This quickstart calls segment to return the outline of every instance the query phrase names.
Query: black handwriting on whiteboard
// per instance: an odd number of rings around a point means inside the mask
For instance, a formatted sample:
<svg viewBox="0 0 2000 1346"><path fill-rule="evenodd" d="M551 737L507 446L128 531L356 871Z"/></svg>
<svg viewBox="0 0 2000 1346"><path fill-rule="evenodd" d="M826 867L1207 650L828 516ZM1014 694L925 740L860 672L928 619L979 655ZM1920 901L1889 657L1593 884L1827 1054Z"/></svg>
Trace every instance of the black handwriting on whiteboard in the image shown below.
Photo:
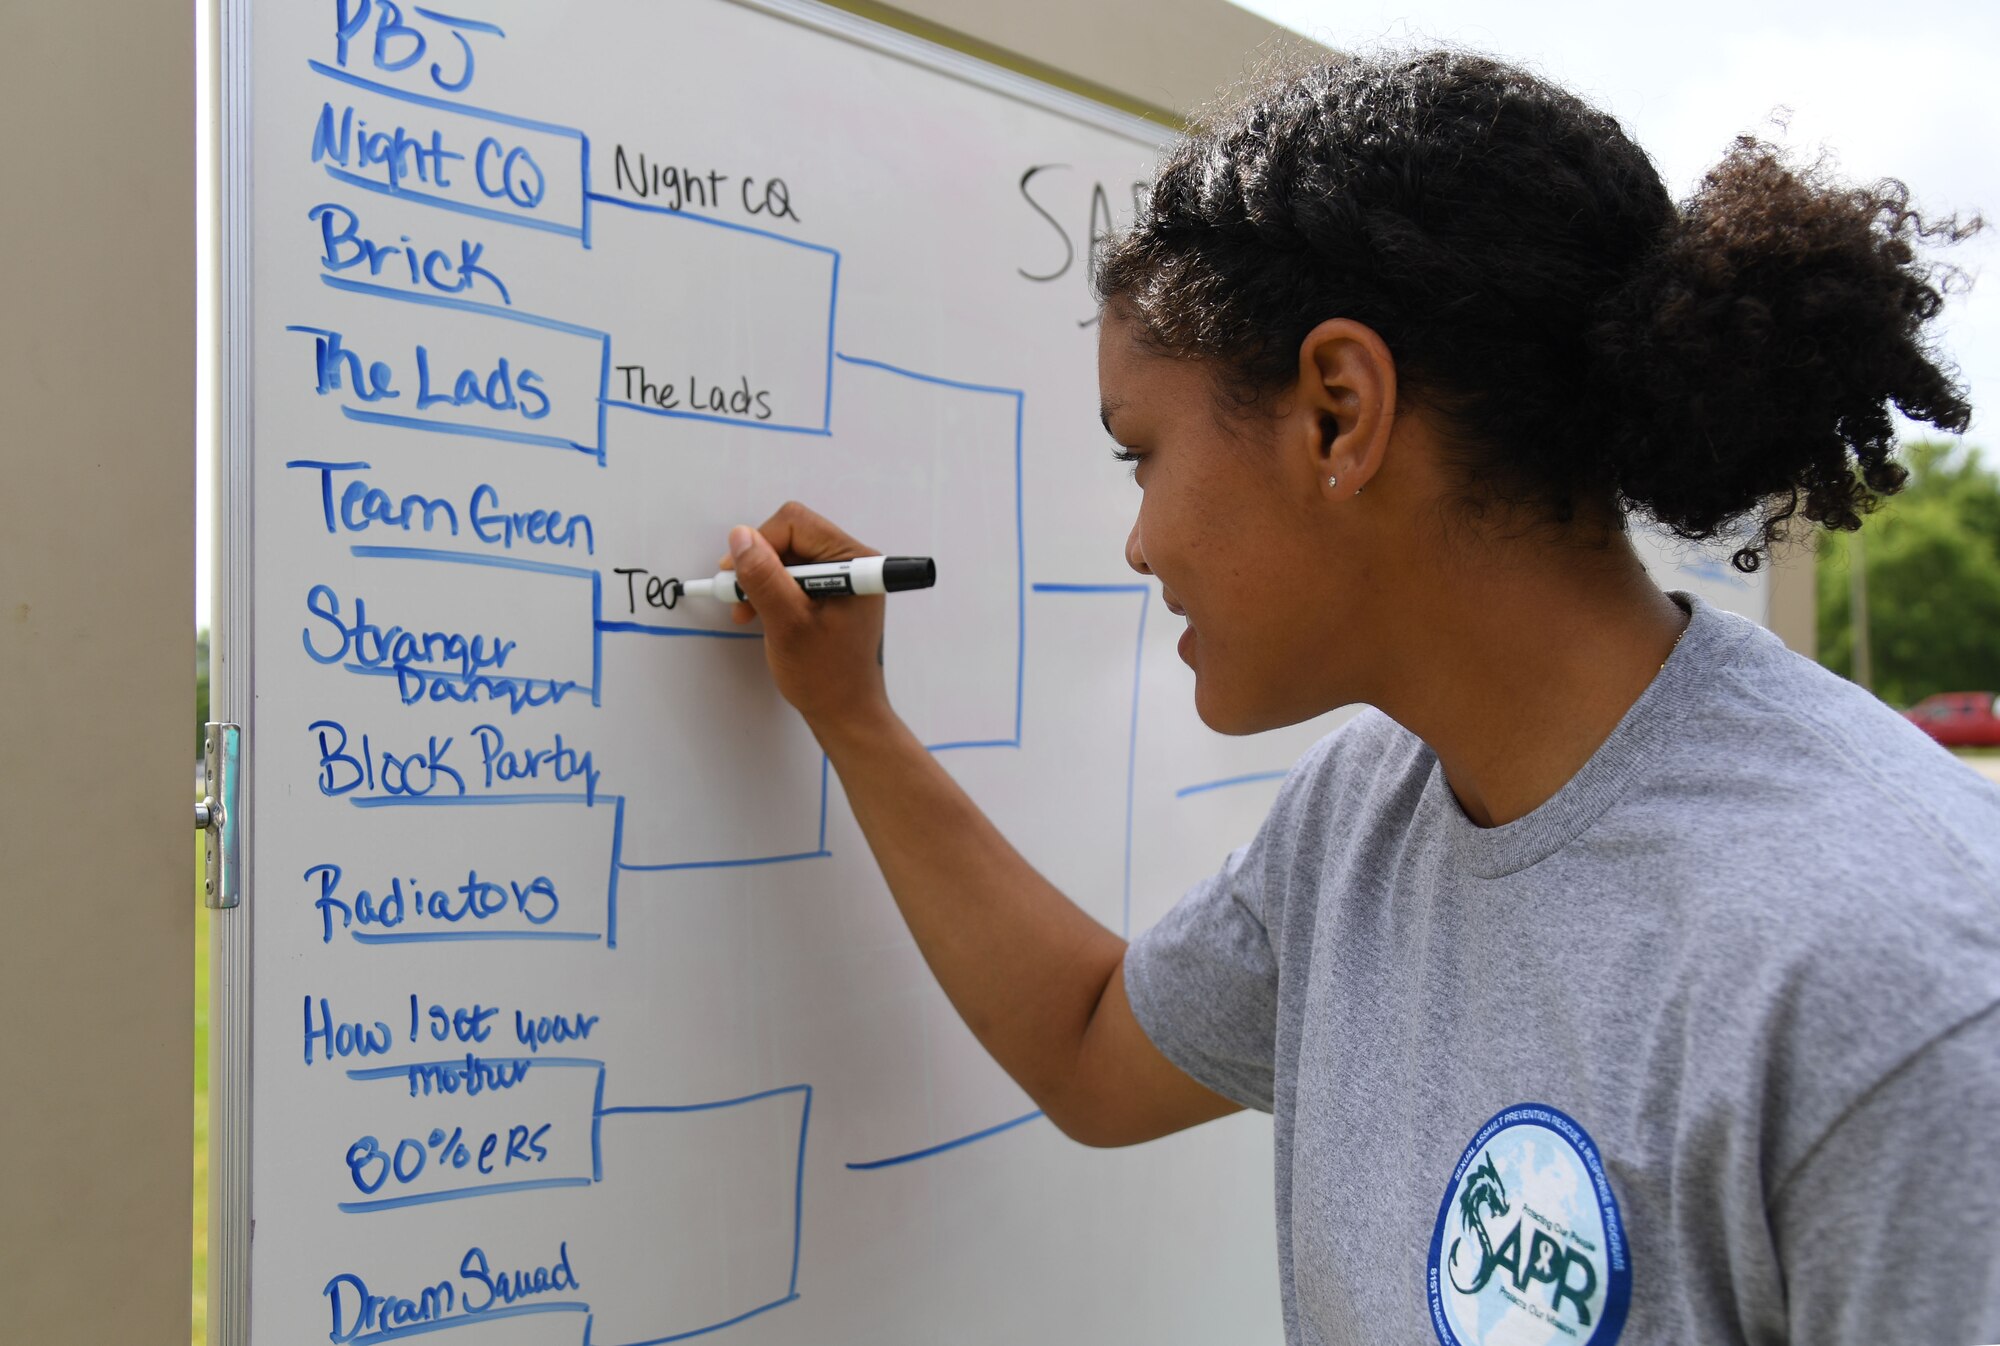
<svg viewBox="0 0 2000 1346"><path fill-rule="evenodd" d="M1050 283L1061 279L1072 271L1078 254L1071 233L1057 213L1048 202L1061 192L1060 182L1041 183L1042 196L1037 196L1037 175L1071 171L1070 164L1040 164L1029 167L1018 180L1018 190L1026 205L1054 231L1063 248L1062 262L1051 270L1037 272L1019 266L1016 273L1032 283ZM1084 219L1086 241L1083 278L1087 293L1093 296L1101 245L1115 235L1117 229L1108 194L1102 181L1093 181L1090 187L1087 206L1077 209ZM1135 182L1130 185L1134 214L1144 209L1148 184ZM1078 322L1078 327L1090 326L1098 320L1095 312Z"/></svg>

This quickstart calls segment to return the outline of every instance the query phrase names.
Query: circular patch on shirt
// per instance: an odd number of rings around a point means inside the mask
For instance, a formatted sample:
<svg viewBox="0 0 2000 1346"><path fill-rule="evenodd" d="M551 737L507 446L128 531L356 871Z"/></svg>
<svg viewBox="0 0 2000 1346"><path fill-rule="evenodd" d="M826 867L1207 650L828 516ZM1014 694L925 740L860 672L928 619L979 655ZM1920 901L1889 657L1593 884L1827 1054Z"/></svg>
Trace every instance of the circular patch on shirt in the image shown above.
<svg viewBox="0 0 2000 1346"><path fill-rule="evenodd" d="M1479 1129L1464 1152L1446 1188L1429 1251L1427 1288L1432 1325L1442 1346L1610 1346L1620 1337L1630 1305L1631 1270L1619 1208L1594 1141L1578 1123L1555 1107L1521 1103L1499 1112Z"/></svg>

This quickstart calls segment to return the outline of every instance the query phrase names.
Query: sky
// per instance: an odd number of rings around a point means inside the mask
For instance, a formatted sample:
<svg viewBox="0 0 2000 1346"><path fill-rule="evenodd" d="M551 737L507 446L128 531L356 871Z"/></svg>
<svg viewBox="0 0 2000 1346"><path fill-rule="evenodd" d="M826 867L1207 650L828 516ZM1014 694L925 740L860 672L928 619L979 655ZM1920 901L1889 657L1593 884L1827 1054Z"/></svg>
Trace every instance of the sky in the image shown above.
<svg viewBox="0 0 2000 1346"><path fill-rule="evenodd" d="M1895 6L1846 0L1694 0L1625 10L1577 0L1239 0L1243 7L1334 48L1363 49L1452 43L1527 65L1611 113L1653 157L1674 197L1685 198L1738 134L1748 132L1790 147L1805 161L1830 150L1842 176L1857 182L1896 176L1910 187L1918 210L1931 215L1986 213L1993 223L1986 233L1938 256L1969 273L1970 292L1951 297L1934 330L1938 346L1958 366L1975 410L1967 440L1994 448L2000 413L1985 402L2000 393L2000 214L2000 99L1994 89L2000 46L2000 5L1990 0L1945 0ZM208 623L211 520L206 398L198 416L197 625ZM204 312L198 342L205 372L210 316Z"/></svg>
<svg viewBox="0 0 2000 1346"><path fill-rule="evenodd" d="M1949 298L1933 330L1937 348L1958 367L1975 412L1965 438L1994 454L2000 409L1987 404L2000 394L2000 150L2000 99L1994 92L2000 56L2000 5L1990 0L1951 0L1895 5L1834 0L1692 0L1623 9L1573 0L1236 0L1243 7L1338 50L1367 50L1451 44L1498 56L1548 77L1619 119L1629 136L1652 155L1672 196L1684 200L1740 133L1752 133L1792 150L1802 163L1827 150L1839 176L1856 184L1894 176L1911 189L1914 206L1925 216L1984 214L1991 223L1983 235L1931 255L1968 273L1971 290ZM1900 421L1904 434L1935 430Z"/></svg>

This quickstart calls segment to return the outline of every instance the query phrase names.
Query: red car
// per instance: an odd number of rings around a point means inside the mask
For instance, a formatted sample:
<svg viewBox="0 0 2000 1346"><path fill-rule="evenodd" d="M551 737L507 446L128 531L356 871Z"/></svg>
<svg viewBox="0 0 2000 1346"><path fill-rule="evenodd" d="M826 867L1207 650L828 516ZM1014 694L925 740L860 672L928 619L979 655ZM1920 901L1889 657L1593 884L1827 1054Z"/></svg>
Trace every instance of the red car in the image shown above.
<svg viewBox="0 0 2000 1346"><path fill-rule="evenodd" d="M2000 697L1991 692L1946 692L1929 696L1902 713L1940 744L1949 747L2000 746Z"/></svg>

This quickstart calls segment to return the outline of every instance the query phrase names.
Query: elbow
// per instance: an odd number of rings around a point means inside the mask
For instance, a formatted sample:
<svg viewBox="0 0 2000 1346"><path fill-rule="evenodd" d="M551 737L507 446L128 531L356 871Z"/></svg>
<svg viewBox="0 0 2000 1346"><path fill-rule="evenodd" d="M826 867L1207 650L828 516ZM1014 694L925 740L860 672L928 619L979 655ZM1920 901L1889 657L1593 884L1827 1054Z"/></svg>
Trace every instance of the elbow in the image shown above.
<svg viewBox="0 0 2000 1346"><path fill-rule="evenodd" d="M1084 1099L1043 1100L1042 1113L1066 1138L1086 1147L1097 1149L1112 1149L1126 1147L1154 1139L1172 1129L1148 1128L1142 1119L1100 1101Z"/></svg>

